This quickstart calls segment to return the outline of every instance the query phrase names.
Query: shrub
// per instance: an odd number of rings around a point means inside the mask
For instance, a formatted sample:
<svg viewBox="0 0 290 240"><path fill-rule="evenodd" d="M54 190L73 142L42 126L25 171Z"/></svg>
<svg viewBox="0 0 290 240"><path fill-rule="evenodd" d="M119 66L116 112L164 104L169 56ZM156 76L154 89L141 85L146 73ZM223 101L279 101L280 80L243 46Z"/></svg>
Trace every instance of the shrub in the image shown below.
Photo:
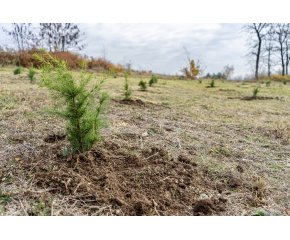
<svg viewBox="0 0 290 240"><path fill-rule="evenodd" d="M124 90L125 100L127 100L131 99L132 91L130 87L130 83L129 82L128 77L125 71L124 72L125 79Z"/></svg>
<svg viewBox="0 0 290 240"><path fill-rule="evenodd" d="M268 77L264 75L260 76L259 75L259 79L263 81L264 80L268 80Z"/></svg>
<svg viewBox="0 0 290 240"><path fill-rule="evenodd" d="M202 82L201 78L199 81L200 85Z"/></svg>
<svg viewBox="0 0 290 240"><path fill-rule="evenodd" d="M11 48L5 47L0 46L0 64L3 66L11 64L16 64L17 54L15 50Z"/></svg>
<svg viewBox="0 0 290 240"><path fill-rule="evenodd" d="M286 85L287 83L287 81L285 77L283 80L283 84Z"/></svg>
<svg viewBox="0 0 290 240"><path fill-rule="evenodd" d="M138 85L139 87L140 85L141 90L144 91L147 89L147 85L146 81L143 81L143 79L141 79Z"/></svg>
<svg viewBox="0 0 290 240"><path fill-rule="evenodd" d="M17 67L14 71L14 75L17 75L21 73L22 69L21 67Z"/></svg>
<svg viewBox="0 0 290 240"><path fill-rule="evenodd" d="M113 69L117 73L122 72L124 68L120 65L115 65L109 61L100 58L96 59L92 57L90 59L86 56L82 57L80 54L69 52L63 52L56 50L50 54L60 61L67 61L67 66L71 69L77 69L80 63L86 60L87 66L89 69L93 69L109 71ZM0 46L0 65L16 64L23 67L29 67L33 65L36 68L41 68L40 63L33 57L35 53L41 56L40 50L35 47L33 47L27 50L19 52L7 47Z"/></svg>
<svg viewBox="0 0 290 240"><path fill-rule="evenodd" d="M91 81L94 75L86 73L85 68L85 64L83 61L79 66L81 71L78 76L74 75L68 67L66 62L58 60L44 50L41 50L44 55L36 54L33 56L41 63L42 69L41 77L42 81L41 87L47 88L51 93L51 95L55 102L52 112L64 119L67 120L67 125L66 130L68 135L67 140L71 142L71 150L75 153L81 153L90 150L100 139L100 129L106 125L104 116L107 109L107 105L109 97L107 93L105 92L100 93L101 87L107 77L101 78L98 82L93 85L91 89L88 89L88 85ZM98 103L96 100L99 95Z"/></svg>
<svg viewBox="0 0 290 240"><path fill-rule="evenodd" d="M253 90L253 98L256 98L259 91L260 91L259 88L260 87L255 87Z"/></svg>
<svg viewBox="0 0 290 240"><path fill-rule="evenodd" d="M215 78L212 78L212 80L210 84L210 87L215 87Z"/></svg>
<svg viewBox="0 0 290 240"><path fill-rule="evenodd" d="M271 79L270 79L266 82L266 86L270 86L271 82Z"/></svg>
<svg viewBox="0 0 290 240"><path fill-rule="evenodd" d="M87 65L89 69L95 69L97 70L102 69L106 71L111 71L111 70L115 71L115 73L121 72L125 69L120 65L115 66L114 64L107 60L105 60L101 58L96 59L92 57L91 58L91 59L87 61Z"/></svg>
<svg viewBox="0 0 290 240"><path fill-rule="evenodd" d="M28 76L32 84L33 81L34 82L35 82L34 75L36 74L36 70L33 68L33 66L29 68L29 72L27 76Z"/></svg>
<svg viewBox="0 0 290 240"><path fill-rule="evenodd" d="M286 79L286 81L290 81L290 76L288 75L283 76L281 75L271 75L271 79L275 81L278 81L283 82L284 79Z"/></svg>

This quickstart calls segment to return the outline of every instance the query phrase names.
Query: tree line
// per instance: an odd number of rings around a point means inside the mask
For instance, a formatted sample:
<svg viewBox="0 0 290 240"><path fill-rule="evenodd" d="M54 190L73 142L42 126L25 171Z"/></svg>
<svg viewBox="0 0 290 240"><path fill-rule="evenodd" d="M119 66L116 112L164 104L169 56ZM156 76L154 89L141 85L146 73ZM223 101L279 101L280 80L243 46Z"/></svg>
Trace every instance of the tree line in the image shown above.
<svg viewBox="0 0 290 240"><path fill-rule="evenodd" d="M248 34L248 41L249 51L247 55L249 58L249 63L252 63L254 65L255 73L255 79L258 80L259 74L259 68L262 63L266 63L267 67L267 73L269 78L272 73L274 66L281 66L281 75L283 76L288 75L290 56L289 58L290 32L290 23L250 23L243 26L243 30Z"/></svg>
<svg viewBox="0 0 290 240"><path fill-rule="evenodd" d="M81 43L85 40L85 32L81 30L78 24L70 23L40 23L38 27L34 27L31 23L12 23L12 29L8 30L2 27L2 30L10 37L12 41L17 47L19 51L23 51L28 49L34 46L35 47L47 48L49 51L56 50L64 52L64 51L75 50L82 50L86 45Z"/></svg>

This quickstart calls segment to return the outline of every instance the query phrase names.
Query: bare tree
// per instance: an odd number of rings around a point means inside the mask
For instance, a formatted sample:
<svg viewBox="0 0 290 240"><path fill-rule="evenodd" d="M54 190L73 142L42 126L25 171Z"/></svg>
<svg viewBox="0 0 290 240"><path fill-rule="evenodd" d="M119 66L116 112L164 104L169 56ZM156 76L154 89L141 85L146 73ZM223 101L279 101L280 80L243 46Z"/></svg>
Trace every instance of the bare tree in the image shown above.
<svg viewBox="0 0 290 240"><path fill-rule="evenodd" d="M286 48L285 52L286 50L286 57L285 55L286 59L286 75L288 75L288 70L290 58L289 54L290 46L290 34L288 31L287 37L285 41ZM288 30L289 32L289 29Z"/></svg>
<svg viewBox="0 0 290 240"><path fill-rule="evenodd" d="M84 45L85 44L81 45L80 44L84 39L85 33L81 31L78 24L70 23L40 23L40 37L44 39L50 51L53 49L51 48L56 48L60 50L60 51L77 50L81 50L86 46Z"/></svg>
<svg viewBox="0 0 290 240"><path fill-rule="evenodd" d="M234 66L226 65L225 67L224 65L223 72L224 78L227 80L233 75L234 71Z"/></svg>
<svg viewBox="0 0 290 240"><path fill-rule="evenodd" d="M265 40L265 47L263 51L265 51L267 54L266 59L267 63L267 67L268 71L267 74L269 78L271 75L271 69L273 60L272 59L272 53L274 50L275 45L274 38L274 28L273 24L270 24L269 27L269 29L266 35Z"/></svg>
<svg viewBox="0 0 290 240"><path fill-rule="evenodd" d="M199 71L198 75L196 76L200 77L203 77L205 73L205 71L207 67L204 62L200 59L197 59L196 63L196 67Z"/></svg>
<svg viewBox="0 0 290 240"><path fill-rule="evenodd" d="M281 73L283 77L285 74L285 68L287 69L289 63L288 48L288 40L290 32L290 24L288 23L275 23L277 24L273 24L274 38L274 39L277 44L275 48L276 51L279 52L280 56L281 66L282 68Z"/></svg>
<svg viewBox="0 0 290 240"><path fill-rule="evenodd" d="M187 65L187 68L190 68L190 63L191 61L190 54L184 45L183 47L185 54L185 59L184 59Z"/></svg>
<svg viewBox="0 0 290 240"><path fill-rule="evenodd" d="M34 37L34 33L32 28L32 24L30 23L12 23L12 30L10 31L2 27L4 33L11 37L12 41L17 45L18 51L22 51L29 46L30 42L33 38Z"/></svg>
<svg viewBox="0 0 290 240"><path fill-rule="evenodd" d="M3 32L11 38L14 43L17 47L18 48L18 52L16 52L16 56L18 59L18 64L20 67L20 55L22 51L30 46L31 42L34 38L35 37L31 23L12 23L12 30L10 31L2 27Z"/></svg>
<svg viewBox="0 0 290 240"><path fill-rule="evenodd" d="M243 27L244 31L248 33L249 35L249 37L248 42L252 50L250 51L249 55L255 56L255 79L258 80L259 64L261 52L262 42L264 39L267 33L267 27L270 25L266 23L249 23L251 24L247 24ZM256 36L256 39L253 39L253 36Z"/></svg>

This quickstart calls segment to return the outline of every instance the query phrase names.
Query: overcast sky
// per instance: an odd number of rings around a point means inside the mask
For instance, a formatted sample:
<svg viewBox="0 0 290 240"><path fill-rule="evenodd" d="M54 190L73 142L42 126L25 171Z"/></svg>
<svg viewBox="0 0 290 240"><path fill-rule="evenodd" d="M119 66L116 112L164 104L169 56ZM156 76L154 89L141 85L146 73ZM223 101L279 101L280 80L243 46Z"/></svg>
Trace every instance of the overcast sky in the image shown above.
<svg viewBox="0 0 290 240"><path fill-rule="evenodd" d="M80 53L96 57L102 56L103 46L107 48L107 58L114 63L121 63L124 59L131 60L133 69L141 70L152 70L153 72L169 74L180 74L179 70L185 66L185 56L183 46L185 46L190 53L192 60L201 59L207 67L206 72L215 73L219 72L227 64L234 65L235 70L234 76L243 75L250 72L249 66L246 66L246 58L247 48L246 44L247 36L241 32L242 24L219 23L207 24L198 23L194 24L175 24L165 23L155 24L121 23L123 24L103 23L96 24L91 23L80 25L87 31L87 37L85 41L88 46ZM0 45L9 44L9 40L2 30L2 26L9 28L11 24L1 24L0 37Z"/></svg>

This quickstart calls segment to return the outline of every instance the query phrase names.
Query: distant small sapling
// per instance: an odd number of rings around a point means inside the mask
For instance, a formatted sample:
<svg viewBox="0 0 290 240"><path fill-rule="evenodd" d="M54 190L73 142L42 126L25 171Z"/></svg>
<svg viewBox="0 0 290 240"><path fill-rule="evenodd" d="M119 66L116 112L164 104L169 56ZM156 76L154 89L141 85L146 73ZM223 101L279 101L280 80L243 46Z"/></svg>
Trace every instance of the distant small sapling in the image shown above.
<svg viewBox="0 0 290 240"><path fill-rule="evenodd" d="M22 69L21 67L18 67L13 71L15 76L16 75L17 75L21 73Z"/></svg>
<svg viewBox="0 0 290 240"><path fill-rule="evenodd" d="M117 75L115 70L113 69L111 69L109 73L111 75L115 78L117 78Z"/></svg>
<svg viewBox="0 0 290 240"><path fill-rule="evenodd" d="M212 80L210 84L210 87L213 87L211 88L215 87L215 78L216 77L212 78Z"/></svg>
<svg viewBox="0 0 290 240"><path fill-rule="evenodd" d="M128 79L128 77L126 73L126 71L124 71L125 82L124 86L124 90L125 100L130 100L131 98L132 93L132 89L130 87L130 83Z"/></svg>
<svg viewBox="0 0 290 240"><path fill-rule="evenodd" d="M155 77L153 73L152 76L149 82L149 86L151 86L156 83L157 83L158 79L156 76Z"/></svg>
<svg viewBox="0 0 290 240"><path fill-rule="evenodd" d="M147 85L146 81L145 81L142 79L141 79L138 85L139 87L140 85L141 90L144 91L147 89Z"/></svg>
<svg viewBox="0 0 290 240"><path fill-rule="evenodd" d="M256 98L259 91L260 91L259 88L260 87L255 87L253 90L253 98Z"/></svg>
<svg viewBox="0 0 290 240"><path fill-rule="evenodd" d="M36 70L33 68L33 64L29 69L29 72L27 76L29 77L31 83L34 82L35 82L34 75L36 74Z"/></svg>

